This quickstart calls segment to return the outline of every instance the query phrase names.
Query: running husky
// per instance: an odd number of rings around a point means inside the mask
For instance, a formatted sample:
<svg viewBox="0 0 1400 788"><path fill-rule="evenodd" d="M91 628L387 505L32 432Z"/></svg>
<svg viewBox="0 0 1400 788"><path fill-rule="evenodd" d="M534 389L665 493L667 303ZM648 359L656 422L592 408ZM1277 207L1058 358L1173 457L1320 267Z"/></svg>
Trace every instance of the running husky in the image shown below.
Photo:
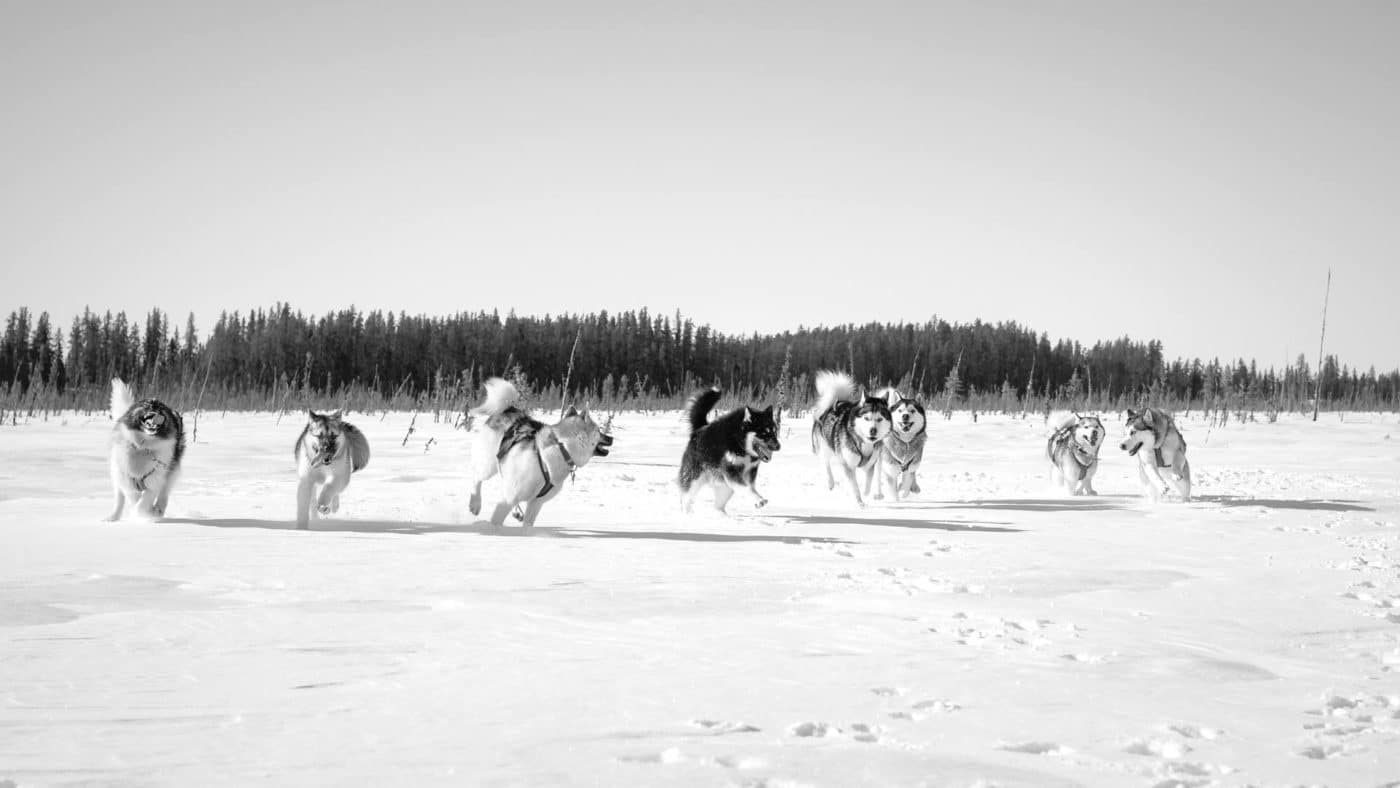
<svg viewBox="0 0 1400 788"><path fill-rule="evenodd" d="M1182 501L1189 501L1191 490L1191 476L1189 463L1186 457L1186 442L1171 416L1155 408L1148 408L1139 412L1127 410L1126 435L1119 447L1138 459L1139 478L1145 492L1155 503L1164 495L1170 498L1173 494ZM1164 479L1163 470L1168 472Z"/></svg>
<svg viewBox="0 0 1400 788"><path fill-rule="evenodd" d="M1064 487L1067 493L1073 496L1082 495L1095 496L1099 494L1092 488L1092 480L1098 468L1100 449L1105 438L1106 432L1098 416L1082 416L1077 413L1069 413L1057 419L1057 427L1047 441L1046 456L1051 465L1051 480L1054 485Z"/></svg>
<svg viewBox="0 0 1400 788"><path fill-rule="evenodd" d="M895 501L912 494L921 492L916 475L921 463L927 438L925 409L921 401L904 397L894 388L888 388L876 393L889 404L892 424L891 432L881 446L876 475L880 477L875 490L874 499L884 499L884 489L888 487ZM871 492L869 480L865 492L868 496Z"/></svg>
<svg viewBox="0 0 1400 788"><path fill-rule="evenodd" d="M581 412L571 406L560 421L546 426L515 406L520 397L514 385L499 377L485 381L486 400L471 413L487 417L484 424L475 431L471 461L472 478L469 508L473 515L481 514L481 484L499 473L502 478L502 496L491 516L492 527L498 530L513 507L525 503L522 519L524 529L532 528L542 506L561 492L564 479L595 456L607 456L614 439L603 432L585 409Z"/></svg>
<svg viewBox="0 0 1400 788"><path fill-rule="evenodd" d="M120 520L126 503L142 517L156 520L164 516L185 448L182 416L162 402L153 398L135 402L131 389L119 378L113 378L110 402L111 417L115 420L110 442L109 467L115 500L114 511L104 520L111 522Z"/></svg>
<svg viewBox="0 0 1400 788"><path fill-rule="evenodd" d="M732 411L707 424L708 415L722 396L719 388L713 388L694 395L686 407L691 434L682 457L678 479L684 512L690 513L699 490L708 486L714 490L714 507L722 513L735 490L742 489L753 495L755 508L762 508L768 502L755 487L759 464L771 460L774 452L781 449L772 406L760 411L746 406Z"/></svg>
<svg viewBox="0 0 1400 788"><path fill-rule="evenodd" d="M865 475L865 488L869 488L881 446L891 431L891 414L886 400L866 397L863 391L857 399L852 378L845 373L823 370L816 373L815 384L820 398L814 413L812 433L812 448L821 458L827 474L829 489L834 489L836 485L834 470L839 469L849 482L858 506L865 507L856 475L858 470Z"/></svg>
<svg viewBox="0 0 1400 788"><path fill-rule="evenodd" d="M341 493L349 484L352 474L364 468L370 459L369 444L363 433L343 419L342 410L326 413L308 411L308 422L295 443L294 452L297 462L299 482L297 494L297 529L308 529L310 520L317 515L325 516L338 511Z"/></svg>

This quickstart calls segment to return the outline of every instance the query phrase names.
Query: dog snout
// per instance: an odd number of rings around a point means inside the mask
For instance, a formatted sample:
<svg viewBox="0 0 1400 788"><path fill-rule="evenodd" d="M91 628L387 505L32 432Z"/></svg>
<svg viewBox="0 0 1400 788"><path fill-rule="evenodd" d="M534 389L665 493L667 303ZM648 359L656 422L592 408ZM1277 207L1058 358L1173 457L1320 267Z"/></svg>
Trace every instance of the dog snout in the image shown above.
<svg viewBox="0 0 1400 788"><path fill-rule="evenodd" d="M781 450L781 443L776 439L771 440L771 447L773 451Z"/></svg>
<svg viewBox="0 0 1400 788"><path fill-rule="evenodd" d="M869 431L869 439L874 440L877 436L879 431L875 428L871 428Z"/></svg>

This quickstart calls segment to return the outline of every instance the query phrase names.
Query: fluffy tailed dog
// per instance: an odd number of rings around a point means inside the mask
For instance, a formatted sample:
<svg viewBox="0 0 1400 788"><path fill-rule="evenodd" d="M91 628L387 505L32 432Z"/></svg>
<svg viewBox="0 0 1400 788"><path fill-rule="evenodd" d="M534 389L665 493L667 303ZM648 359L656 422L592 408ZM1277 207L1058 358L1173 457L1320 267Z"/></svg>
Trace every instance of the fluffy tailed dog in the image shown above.
<svg viewBox="0 0 1400 788"><path fill-rule="evenodd" d="M325 516L338 511L341 494L348 485L353 474L366 466L370 456L368 443L363 433L342 418L342 411L338 410L328 413L308 412L308 422L295 443L294 451L298 470L297 513L297 529L308 529L310 520L318 515Z"/></svg>
<svg viewBox="0 0 1400 788"><path fill-rule="evenodd" d="M876 500L884 499L884 491L887 487L895 501L920 491L917 479L917 472L921 464L927 437L925 408L919 400L903 397L895 388L888 388L876 393L889 404L892 428L888 436L881 445L876 475L880 478L874 496ZM865 491L868 496L871 491L868 485Z"/></svg>
<svg viewBox="0 0 1400 788"><path fill-rule="evenodd" d="M865 506L856 472L863 473L867 490L877 464L879 449L892 430L889 405L884 399L866 397L863 392L857 397L854 383L848 374L831 371L821 371L816 374L815 384L819 397L813 420L812 448L820 457L827 473L829 489L836 487L835 471L839 470L848 480L858 505Z"/></svg>
<svg viewBox="0 0 1400 788"><path fill-rule="evenodd" d="M1181 501L1189 501L1191 490L1191 472L1186 456L1186 442L1171 416L1155 408L1148 408L1139 412L1127 410L1126 435L1119 447L1138 459L1139 478L1145 492L1154 501L1160 500L1163 495L1170 497L1174 495Z"/></svg>
<svg viewBox="0 0 1400 788"><path fill-rule="evenodd" d="M124 506L128 504L142 517L157 518L164 516L171 491L176 480L185 448L185 438L181 415L159 400L147 399L136 403L130 388L119 378L113 378L110 405L111 416L116 422L112 430L109 465L115 500L114 508L106 521L117 521L122 517Z"/></svg>
<svg viewBox="0 0 1400 788"><path fill-rule="evenodd" d="M561 492L564 480L577 469L585 465L595 456L607 456L614 439L599 428L586 409L581 412L571 406L559 422L548 426L514 406L520 395L513 384L500 378L493 378L485 382L486 400L473 413L487 418L476 430L472 450L472 477L469 507L473 515L481 514L481 484L499 473L501 477L501 498L490 518L493 527L499 529L512 508L524 503L522 523L525 529L532 528L542 506Z"/></svg>
<svg viewBox="0 0 1400 788"><path fill-rule="evenodd" d="M1051 466L1051 482L1057 486L1063 486L1070 495L1098 495L1092 486L1092 480L1098 468L1100 449L1105 438L1106 432L1100 419L1096 416L1085 416L1075 413L1063 415L1057 422L1057 427L1047 441L1046 454Z"/></svg>
<svg viewBox="0 0 1400 788"><path fill-rule="evenodd" d="M752 495L756 509L763 507L768 502L756 488L758 467L772 458L774 452L781 449L773 407L758 410L748 407L738 408L708 423L708 416L722 395L717 387L696 394L688 403L687 413L691 434L681 461L678 479L684 511L690 512L699 491L707 487L714 490L714 507L723 513L728 502L737 490L743 490Z"/></svg>

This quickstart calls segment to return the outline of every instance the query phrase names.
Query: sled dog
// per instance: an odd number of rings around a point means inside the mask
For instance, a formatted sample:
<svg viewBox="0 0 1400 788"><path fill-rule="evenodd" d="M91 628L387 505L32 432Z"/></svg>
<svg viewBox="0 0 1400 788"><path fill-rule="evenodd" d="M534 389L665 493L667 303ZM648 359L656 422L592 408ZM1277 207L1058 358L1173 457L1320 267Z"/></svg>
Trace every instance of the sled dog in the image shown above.
<svg viewBox="0 0 1400 788"><path fill-rule="evenodd" d="M1083 416L1077 413L1069 413L1057 420L1057 427L1047 441L1046 456L1051 466L1051 482L1057 486L1063 486L1068 494L1096 496L1097 492L1092 488L1092 480L1098 468L1100 449L1105 438L1106 432L1100 419L1096 416Z"/></svg>
<svg viewBox="0 0 1400 788"><path fill-rule="evenodd" d="M815 383L819 398L814 414L812 433L812 449L819 456L826 470L829 490L837 486L834 471L839 470L849 482L858 506L865 507L856 473L863 473L867 490L876 467L879 450L892 430L890 410L886 400L868 397L862 392L857 398L853 380L845 373L824 370L817 373Z"/></svg>
<svg viewBox="0 0 1400 788"><path fill-rule="evenodd" d="M608 456L614 438L602 432L585 407L582 412L571 406L559 422L547 426L514 405L521 398L514 385L499 377L485 381L486 399L471 413L487 418L475 431L472 448L469 509L473 515L481 514L481 484L499 473L501 477L501 498L490 518L492 527L499 530L511 509L523 503L522 525L527 530L532 528L542 506L560 493L565 478L596 456Z"/></svg>
<svg viewBox="0 0 1400 788"><path fill-rule="evenodd" d="M1155 503L1164 495L1184 501L1190 500L1191 486L1191 472L1186 456L1186 442L1171 416L1155 408L1148 408L1138 412L1127 410L1126 435L1119 447L1137 458L1140 481L1145 492Z"/></svg>
<svg viewBox="0 0 1400 788"><path fill-rule="evenodd" d="M367 440L359 429L344 421L342 410L326 413L308 411L308 422L296 441L294 449L299 477L296 519L298 529L308 529L310 519L338 512L341 494L350 482L352 474L364 468L371 457Z"/></svg>
<svg viewBox="0 0 1400 788"><path fill-rule="evenodd" d="M119 378L113 378L109 412L115 421L110 440L109 469L115 497L114 509L105 521L121 520L125 504L130 505L142 518L156 519L164 516L171 491L178 475L185 447L185 438L181 415L159 400L147 399L136 402L130 388Z"/></svg>
<svg viewBox="0 0 1400 788"><path fill-rule="evenodd" d="M893 499L898 501L912 493L921 492L916 476L922 460L927 437L925 408L919 399L903 397L895 388L886 388L875 395L886 401L890 410L892 429L880 448L874 498L879 500L884 498L884 489L888 488ZM871 491L868 482L865 492L868 496Z"/></svg>
<svg viewBox="0 0 1400 788"><path fill-rule="evenodd" d="M684 512L690 513L699 491L708 486L714 491L714 507L722 513L733 494L741 489L752 495L755 508L762 508L768 501L756 488L756 478L760 464L770 460L781 447L772 406L759 411L750 407L737 408L708 423L708 416L721 397L721 389L713 388L696 394L686 405L691 434L681 460L678 479Z"/></svg>

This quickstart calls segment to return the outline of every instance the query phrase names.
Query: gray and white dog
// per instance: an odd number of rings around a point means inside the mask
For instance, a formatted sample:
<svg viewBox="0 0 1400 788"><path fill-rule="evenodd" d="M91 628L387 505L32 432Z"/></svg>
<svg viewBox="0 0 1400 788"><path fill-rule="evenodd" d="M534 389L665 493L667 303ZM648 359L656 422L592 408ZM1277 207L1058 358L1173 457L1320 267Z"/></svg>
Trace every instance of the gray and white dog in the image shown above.
<svg viewBox="0 0 1400 788"><path fill-rule="evenodd" d="M898 501L912 493L921 492L916 475L921 464L927 439L925 407L918 398L906 398L892 387L878 391L876 396L885 399L890 409L892 429L881 445L876 473L880 483L875 490L874 499L884 499L884 490L888 488L893 499ZM871 491L868 485L865 491L868 496Z"/></svg>
<svg viewBox="0 0 1400 788"><path fill-rule="evenodd" d="M344 420L341 409L326 413L308 411L308 422L299 436L294 447L299 479L296 517L298 529L307 529L311 518L332 514L338 511L341 494L348 485L352 475L367 465L370 455L367 439L361 431Z"/></svg>
<svg viewBox="0 0 1400 788"><path fill-rule="evenodd" d="M1073 412L1060 419L1055 430L1047 441L1046 455L1051 465L1051 482L1057 486L1063 486L1069 495L1098 495L1092 486L1092 480L1098 468L1099 452L1107 432L1098 416L1084 416Z"/></svg>
<svg viewBox="0 0 1400 788"><path fill-rule="evenodd" d="M1145 492L1155 503L1164 496L1188 502L1191 492L1191 471L1186 456L1186 441L1170 415L1153 407L1139 412L1128 409L1126 421L1126 435L1119 447L1138 460L1139 479Z"/></svg>
<svg viewBox="0 0 1400 788"><path fill-rule="evenodd" d="M892 430L890 410L886 400L866 396L863 392L857 397L853 380L845 373L824 370L816 373L815 384L819 398L814 414L812 433L812 448L820 457L826 471L829 490L837 486L834 471L838 470L847 478L858 506L865 506L856 472L865 475L865 488L869 488L878 460L879 449Z"/></svg>
<svg viewBox="0 0 1400 788"><path fill-rule="evenodd" d="M142 518L155 519L164 516L171 491L178 475L185 448L185 438L181 415L162 402L154 399L135 401L131 389L119 378L113 378L109 412L115 421L110 441L109 468L115 499L114 509L105 521L118 521L128 503Z"/></svg>

